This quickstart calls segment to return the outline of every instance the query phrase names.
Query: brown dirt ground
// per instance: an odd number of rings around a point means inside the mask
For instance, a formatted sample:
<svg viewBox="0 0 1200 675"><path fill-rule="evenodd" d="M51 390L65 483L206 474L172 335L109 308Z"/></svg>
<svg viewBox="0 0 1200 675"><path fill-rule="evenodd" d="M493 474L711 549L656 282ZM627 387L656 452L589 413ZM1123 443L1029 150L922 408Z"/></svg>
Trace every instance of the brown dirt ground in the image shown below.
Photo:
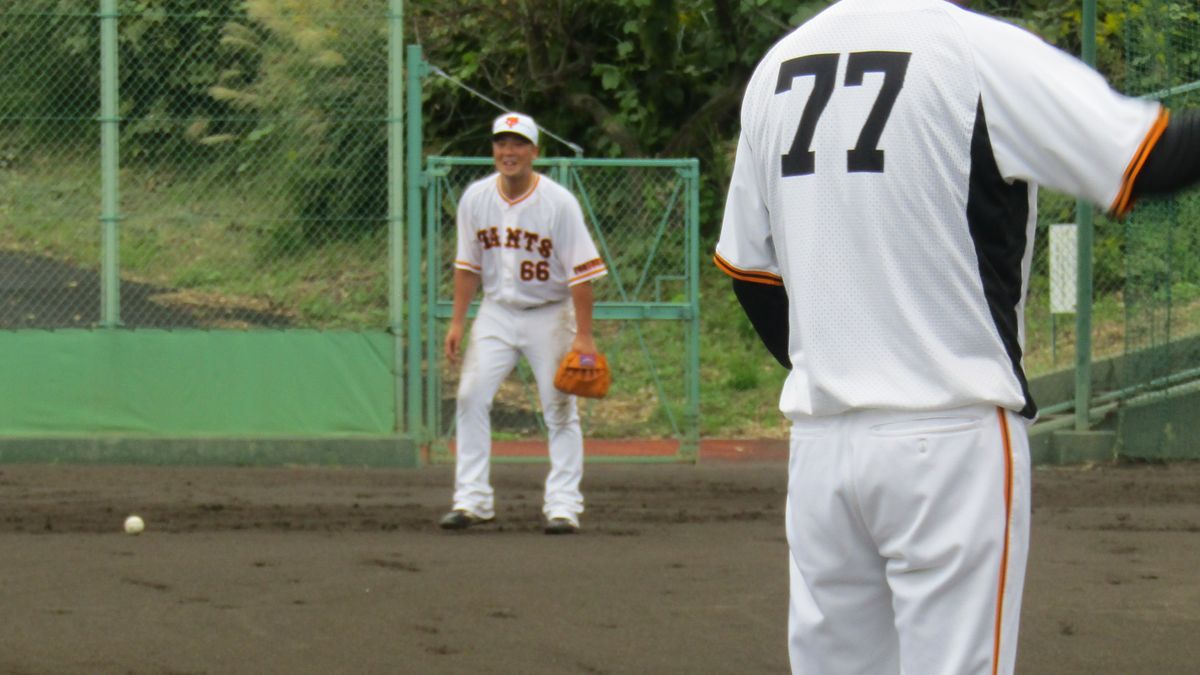
<svg viewBox="0 0 1200 675"><path fill-rule="evenodd" d="M187 468L0 465L0 672L19 675L38 673L785 673L786 551L782 521L785 468L778 460L668 465L594 464L586 468L584 533L574 537L545 537L537 527L544 464L500 464L494 470L500 518L496 525L463 533L441 533L433 524L448 503L452 473L449 465L413 470L285 468ZM1034 531L1022 626L1019 672L1025 675L1197 673L1200 643L1200 464L1040 468L1035 473ZM133 511L144 516L149 529L137 538L120 533L121 521Z"/></svg>

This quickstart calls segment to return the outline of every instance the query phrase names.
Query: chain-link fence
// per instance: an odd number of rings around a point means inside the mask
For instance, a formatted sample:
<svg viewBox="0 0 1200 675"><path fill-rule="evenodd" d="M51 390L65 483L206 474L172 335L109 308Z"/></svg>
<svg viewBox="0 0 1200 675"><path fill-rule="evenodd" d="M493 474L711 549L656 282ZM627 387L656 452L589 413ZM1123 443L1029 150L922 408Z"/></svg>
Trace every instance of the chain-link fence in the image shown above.
<svg viewBox="0 0 1200 675"><path fill-rule="evenodd" d="M95 3L7 3L0 12L0 51L5 62L0 72L0 156L0 328L94 325L99 317L99 229L97 221L100 183L99 147L96 121L100 70Z"/></svg>
<svg viewBox="0 0 1200 675"><path fill-rule="evenodd" d="M0 328L53 328L110 324L132 327L380 327L387 324L387 229L388 19L386 2L361 4L370 10L350 15L334 0L174 0L167 2L128 0L26 0L0 5L0 92L0 279L6 279ZM117 317L101 317L101 215L118 223L119 247L113 250L121 282ZM115 214L101 214L101 131L106 123L119 125L119 195ZM105 118L102 97L113 91L118 119ZM110 77L100 62L107 51L117 65ZM114 28L115 40L104 41L106 22Z"/></svg>
<svg viewBox="0 0 1200 675"><path fill-rule="evenodd" d="M387 0L21 0L0 3L0 329L109 326L181 328L382 328L402 318L389 316L389 132L400 122L389 107L389 45L396 29ZM626 430L676 436L690 407L687 322L678 301L687 300L690 271L680 271L686 245L673 239L686 196L676 192L676 167L544 164L582 201L611 271L609 278L596 285L607 318L668 318L661 321L607 321L601 311L600 339L621 354L616 373L630 399L615 398L584 412L592 435L619 435ZM1092 370L1097 403L1138 394L1148 384L1185 384L1200 362L1200 196L1144 203L1124 223L1097 219L1093 249ZM1104 18L1106 74L1126 93L1160 99L1175 109L1200 105L1200 10L1193 3L1127 0ZM1025 370L1032 376L1070 370L1076 363L1075 316L1050 298L1069 296L1074 264L1065 256L1051 256L1053 225L1075 221L1075 201L1043 193L1026 315ZM498 403L497 430L520 435L537 428L536 406L524 387ZM428 214L453 209L457 192L487 164L457 164L424 199ZM426 285L439 290L423 338L438 346L450 269L439 250L426 250L426 273L447 275ZM428 392L426 425L446 432L454 390L450 372ZM1042 400L1069 410L1070 400Z"/></svg>
<svg viewBox="0 0 1200 675"><path fill-rule="evenodd" d="M536 166L577 195L593 238L610 272L594 284L597 345L608 355L616 386L604 400L580 400L584 431L587 436L676 438L694 444L698 411L698 314L696 284L698 169L694 160L611 160L559 159L538 161ZM490 158L434 158L429 158L427 202L428 287L433 309L427 330L428 362L436 365L431 380L428 424L439 440L453 436L454 404L459 372L442 358L441 345L453 302L453 265L456 242L455 218L459 197L469 184L494 171ZM544 436L536 388L524 361L501 388L492 408L493 433L500 439Z"/></svg>
<svg viewBox="0 0 1200 675"><path fill-rule="evenodd" d="M1138 385L1167 375L1185 364L1168 356L1172 350L1156 349L1172 343L1182 351L1174 356L1182 356L1194 366L1200 366L1200 351L1190 338L1200 333L1200 212L1200 196L1191 191L1175 199L1143 203L1123 225L1126 239L1125 308L1129 329L1126 336L1127 352L1141 356L1125 376L1124 386ZM1200 10L1194 3L1152 2L1127 3L1130 19L1125 33L1129 68L1125 87L1129 93L1163 101L1171 109L1195 107L1200 103Z"/></svg>
<svg viewBox="0 0 1200 675"><path fill-rule="evenodd" d="M1026 301L1026 330L1024 364L1027 374L1034 377L1073 367L1075 358L1074 288L1075 264L1072 247L1074 214L1068 210L1074 202L1059 194L1043 190L1039 194L1039 218L1031 264L1029 292ZM1052 246L1052 238L1057 240L1059 236L1051 231L1059 225L1066 225L1066 245Z"/></svg>
<svg viewBox="0 0 1200 675"><path fill-rule="evenodd" d="M1192 339L1200 329L1200 282L1197 269L1199 197L1189 193L1178 199L1144 202L1122 223L1097 215L1094 228L1092 255L1093 301L1088 309L1091 315L1091 383L1094 402L1102 403L1123 398L1149 384L1163 384L1164 378L1181 378L1190 369L1200 365L1200 340ZM1200 100L1200 11L1192 4L1153 0L1124 3L1123 12L1109 12L1107 28L1117 40L1124 40L1124 60L1109 56L1107 76L1125 93L1163 101L1171 108L1195 106ZM1038 234L1032 265L1027 311L1025 367L1032 377L1076 367L1076 310L1074 301L1076 268L1075 232L1064 232L1057 256L1052 256L1054 225L1076 223L1075 201L1062 195L1044 190L1040 196ZM1071 400L1040 401L1048 411L1071 409ZM1121 51L1110 45L1101 45L1107 53Z"/></svg>
<svg viewBox="0 0 1200 675"><path fill-rule="evenodd" d="M1200 194L1190 191L1172 199L1142 203L1120 228L1124 238L1124 282L1120 289L1124 300L1126 366L1117 377L1117 393L1139 417L1142 451L1155 456L1172 456L1198 441L1188 429L1172 428L1172 417L1178 413L1168 399L1193 391L1200 372ZM1200 9L1193 3L1147 0L1125 3L1128 22L1124 32L1128 67L1123 88L1129 93L1158 100L1173 109L1195 108L1200 102ZM1156 402L1151 408L1136 404Z"/></svg>

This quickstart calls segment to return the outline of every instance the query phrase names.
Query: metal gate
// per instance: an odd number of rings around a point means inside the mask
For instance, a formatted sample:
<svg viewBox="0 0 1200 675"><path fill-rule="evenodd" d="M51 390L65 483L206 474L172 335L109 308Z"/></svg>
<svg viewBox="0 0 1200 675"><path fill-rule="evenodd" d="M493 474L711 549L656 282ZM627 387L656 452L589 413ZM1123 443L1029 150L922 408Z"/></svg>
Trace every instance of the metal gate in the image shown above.
<svg viewBox="0 0 1200 675"><path fill-rule="evenodd" d="M667 461L694 461L698 447L699 379L698 161L694 159L617 160L572 158L539 159L534 166L577 195L590 231L610 273L596 283L594 319L597 344L610 360L614 381L608 398L579 400L585 438L675 439L679 449ZM453 258L455 251L455 216L460 195L470 183L493 172L491 158L428 157L424 174L426 323L425 328L426 397L424 427L431 440L431 460L449 461L449 441L454 435L454 410L459 371L444 359L442 344L453 304ZM492 413L493 438L498 441L545 438L533 377L523 359L495 397ZM478 305L476 300L468 315L473 317Z"/></svg>

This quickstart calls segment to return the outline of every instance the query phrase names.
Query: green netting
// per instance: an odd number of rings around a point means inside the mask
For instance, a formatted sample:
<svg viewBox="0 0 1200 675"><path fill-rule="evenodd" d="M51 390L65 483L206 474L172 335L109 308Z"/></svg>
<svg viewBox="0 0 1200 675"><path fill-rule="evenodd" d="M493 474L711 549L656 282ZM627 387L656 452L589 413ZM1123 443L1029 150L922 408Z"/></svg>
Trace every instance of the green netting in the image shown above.
<svg viewBox="0 0 1200 675"><path fill-rule="evenodd" d="M1125 314L1125 365L1118 380L1126 398L1145 390L1138 400L1158 397L1164 399L1195 378L1200 367L1200 195L1191 190L1174 199L1143 202L1124 223L1125 249L1124 285L1118 290L1123 294ZM1125 3L1128 19L1125 31L1127 63L1124 85L1128 93L1160 100L1172 110L1200 106L1200 11L1194 3L1145 1ZM1141 425L1150 431L1141 434L1141 444L1160 457L1169 454L1172 440L1170 405L1157 405L1138 414L1159 417Z"/></svg>
<svg viewBox="0 0 1200 675"><path fill-rule="evenodd" d="M96 36L96 19L82 3L10 2L0 12L0 50L5 63L0 69L0 102L0 328L87 326L99 318L99 230L97 224L100 182L99 148L95 121L99 88L99 54Z"/></svg>
<svg viewBox="0 0 1200 675"><path fill-rule="evenodd" d="M1187 338L1197 333L1191 309L1200 298L1196 266L1196 217L1200 196L1190 192L1178 199L1143 202L1123 223L1100 217L1096 218L1093 255L1092 354L1092 392L1099 401L1122 398L1133 388L1171 376L1188 367ZM1123 13L1111 12L1107 22L1117 21L1117 36L1125 41L1125 60L1106 76L1128 94L1162 100L1172 108L1200 104L1200 13L1192 3L1126 2ZM1075 318L1073 312L1051 313L1050 225L1075 222L1074 200L1044 190L1039 203L1039 234L1033 262L1027 316L1026 369L1033 376L1075 367ZM1074 269L1057 269L1059 280L1074 276ZM1062 401L1044 401L1052 406Z"/></svg>
<svg viewBox="0 0 1200 675"><path fill-rule="evenodd" d="M1024 366L1028 376L1035 377L1074 367L1075 351L1072 282L1075 273L1074 258L1067 256L1051 256L1051 230L1053 226L1074 223L1074 214L1068 209L1073 203L1061 195L1042 190L1039 196L1039 219L1030 272L1030 284L1025 313L1026 324Z"/></svg>
<svg viewBox="0 0 1200 675"><path fill-rule="evenodd" d="M37 283L5 291L9 311L0 312L0 327L91 326L100 320L100 114L102 23L113 19L117 27L120 192L119 209L120 324L131 327L299 327L348 328L387 325L387 228L388 22L386 2L293 2L289 0L119 0L114 16L101 15L99 0L23 0L0 8L0 92L0 255L13 260L0 270L23 266L36 270Z"/></svg>
<svg viewBox="0 0 1200 675"><path fill-rule="evenodd" d="M399 123L388 109L388 30L394 28L386 0L24 0L0 3L0 323L0 329L87 327L103 324L102 279L120 279L117 324L131 327L270 328L380 328L389 325L388 134ZM689 405L687 350L688 241L680 238L676 215L690 197L679 192L678 167L554 163L543 166L580 196L613 273L598 289L601 339L620 354L617 376L631 395L590 413L589 433L620 435L625 427L678 436ZM1144 203L1124 222L1097 220L1094 251L1093 392L1098 402L1139 395L1146 385L1184 384L1200 363L1199 191L1174 200ZM1194 3L1132 0L1103 7L1101 48L1106 76L1128 93L1164 100L1172 108L1200 106L1200 11ZM1071 263L1050 260L1050 226L1075 221L1074 200L1045 192L1027 302L1025 369L1034 377L1075 366L1075 315L1051 307L1052 278L1071 278ZM119 199L116 210L119 249L102 243L101 129L118 128ZM445 237L433 240L424 262L411 257L405 264L435 276L426 345L440 345L440 319L449 311ZM427 210L451 213L464 182L491 169L485 161L455 165L445 189L429 190ZM522 387L497 427L522 436L538 426L532 400ZM103 25L115 26L116 79L103 81ZM116 91L116 113L111 123L101 113L101 90ZM426 403L452 398L450 374ZM105 250L115 252L115 277L106 276ZM429 424L445 433L445 419Z"/></svg>

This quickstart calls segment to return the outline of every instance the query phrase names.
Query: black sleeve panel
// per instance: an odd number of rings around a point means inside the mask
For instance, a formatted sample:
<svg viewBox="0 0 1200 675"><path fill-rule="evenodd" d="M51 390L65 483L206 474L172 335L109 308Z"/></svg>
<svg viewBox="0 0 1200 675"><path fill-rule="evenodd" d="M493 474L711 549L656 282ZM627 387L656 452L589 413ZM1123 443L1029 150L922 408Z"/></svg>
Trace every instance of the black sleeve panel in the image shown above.
<svg viewBox="0 0 1200 675"><path fill-rule="evenodd" d="M1133 197L1171 194L1200 181L1200 110L1186 110L1178 113L1173 112L1161 137L1151 150L1133 185Z"/></svg>
<svg viewBox="0 0 1200 675"><path fill-rule="evenodd" d="M790 370L791 366L788 348L789 331L788 316L788 297L783 286L756 283L733 279L732 283L735 294L744 311L767 349L782 366Z"/></svg>

